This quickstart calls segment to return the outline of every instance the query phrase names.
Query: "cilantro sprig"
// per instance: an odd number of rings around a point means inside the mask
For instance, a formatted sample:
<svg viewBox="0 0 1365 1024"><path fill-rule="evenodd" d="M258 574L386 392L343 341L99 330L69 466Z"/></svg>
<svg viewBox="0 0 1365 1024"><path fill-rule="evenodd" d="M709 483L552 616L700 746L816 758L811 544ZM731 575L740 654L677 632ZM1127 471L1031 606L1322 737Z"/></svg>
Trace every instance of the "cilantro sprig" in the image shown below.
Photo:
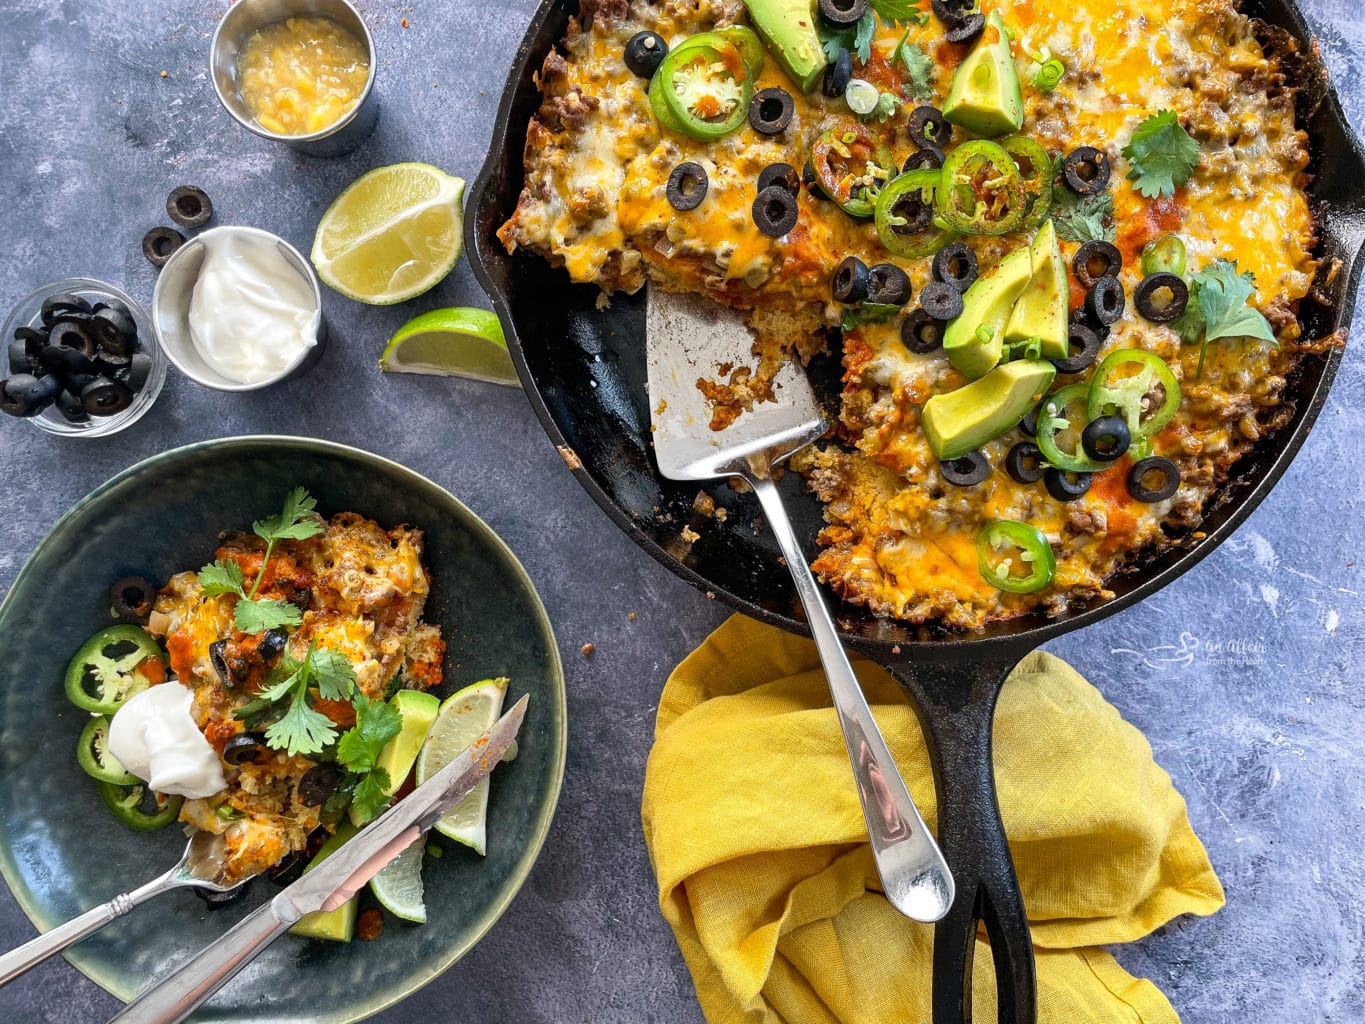
<svg viewBox="0 0 1365 1024"><path fill-rule="evenodd" d="M846 332L850 331L863 324L876 324L888 322L900 311L901 306L895 304L877 303L864 301L845 310L841 323L841 329Z"/></svg>
<svg viewBox="0 0 1365 1024"><path fill-rule="evenodd" d="M220 559L200 569L199 580L204 597L235 593L239 599L234 612L235 628L246 633L256 633L271 629L302 624L302 613L295 605L279 599L257 598L257 594L265 577L270 558L278 541L287 539L303 540L323 532L324 527L315 512L316 500L302 487L290 491L279 515L253 523L253 532L266 541L266 549L251 589L246 591L242 567L236 561Z"/></svg>
<svg viewBox="0 0 1365 1024"><path fill-rule="evenodd" d="M314 641L302 661L284 652L267 676L265 685L250 702L234 711L234 716L240 720L268 713L278 704L288 701L284 711L266 730L266 742L272 748L285 751L289 756L320 753L337 738L336 727L332 720L314 707L312 691L316 690L318 700L348 700L355 690L355 672L346 656L328 648L319 648Z"/></svg>
<svg viewBox="0 0 1365 1024"><path fill-rule="evenodd" d="M1200 344L1200 352L1195 379L1201 378L1209 341L1228 338L1254 338L1278 348L1278 342L1268 321L1250 302L1255 286L1254 274L1240 271L1236 262L1218 259L1191 275L1189 283L1190 293L1185 312L1171 324L1186 344Z"/></svg>
<svg viewBox="0 0 1365 1024"><path fill-rule="evenodd" d="M923 26L929 19L929 13L920 9L918 0L873 0L855 25L836 30L822 27L819 32L828 61L835 62L841 49L848 49L860 63L865 64L871 59L871 43L876 33L878 21L893 27L912 23Z"/></svg>
<svg viewBox="0 0 1365 1024"><path fill-rule="evenodd" d="M372 700L358 692L353 701L357 719L356 725L343 734L337 746L337 759L351 775L354 782L352 804L362 824L377 816L389 802L392 783L387 771L378 765L378 760L385 745L399 734L402 728L402 714L396 707L384 700Z"/></svg>
<svg viewBox="0 0 1365 1024"><path fill-rule="evenodd" d="M903 65L909 78L907 89L914 98L921 100L928 100L934 97L933 79L935 71L935 64L922 48L908 41L910 31L908 27L892 54L891 62L894 66L898 61Z"/></svg>
<svg viewBox="0 0 1365 1024"><path fill-rule="evenodd" d="M1164 110L1150 116L1140 123L1122 152L1132 165L1127 176L1144 197L1173 196L1176 187L1188 182L1200 160L1200 147L1179 122L1174 111Z"/></svg>

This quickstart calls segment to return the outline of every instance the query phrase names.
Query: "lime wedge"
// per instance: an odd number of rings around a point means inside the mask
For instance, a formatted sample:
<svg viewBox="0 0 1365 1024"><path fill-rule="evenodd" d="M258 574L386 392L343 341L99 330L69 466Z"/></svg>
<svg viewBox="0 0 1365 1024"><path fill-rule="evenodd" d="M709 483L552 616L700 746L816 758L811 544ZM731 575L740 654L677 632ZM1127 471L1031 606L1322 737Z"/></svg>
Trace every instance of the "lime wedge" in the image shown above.
<svg viewBox="0 0 1365 1024"><path fill-rule="evenodd" d="M428 164L406 163L377 168L358 178L337 197L321 218L310 257L321 279L341 293L360 302L385 306L421 295L450 274L463 251L463 180Z"/></svg>
<svg viewBox="0 0 1365 1024"><path fill-rule="evenodd" d="M390 782L385 792L391 795L403 784L412 768L420 748L439 711L439 700L431 694L414 690L399 690L389 702L400 712L402 724L400 733L383 747L375 765L387 773ZM350 811L350 819L357 827L362 824L358 810L353 805Z"/></svg>
<svg viewBox="0 0 1365 1024"><path fill-rule="evenodd" d="M371 879L370 884L371 891L383 908L402 920L420 924L426 923L427 917L424 901L424 890L421 872L425 840L419 837Z"/></svg>
<svg viewBox="0 0 1365 1024"><path fill-rule="evenodd" d="M498 317L489 311L475 308L462 307L433 310L413 318L393 335L380 358L380 368L385 372L412 373L448 376L453 375L515 386L519 384Z"/></svg>
<svg viewBox="0 0 1365 1024"><path fill-rule="evenodd" d="M420 785L468 748L478 736L494 724L500 714L509 681L505 677L478 682L462 689L442 703L438 716L418 757L416 768L416 783ZM484 855L486 846L486 816L489 781L485 778L434 826L438 832Z"/></svg>

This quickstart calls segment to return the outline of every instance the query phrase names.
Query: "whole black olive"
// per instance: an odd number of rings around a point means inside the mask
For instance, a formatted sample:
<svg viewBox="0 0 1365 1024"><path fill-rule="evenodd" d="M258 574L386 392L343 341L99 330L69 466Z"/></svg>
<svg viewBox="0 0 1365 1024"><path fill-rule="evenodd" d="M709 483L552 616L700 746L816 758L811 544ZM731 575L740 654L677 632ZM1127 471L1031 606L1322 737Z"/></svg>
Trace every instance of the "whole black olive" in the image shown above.
<svg viewBox="0 0 1365 1024"><path fill-rule="evenodd" d="M762 192L768 187L776 185L785 189L793 195L799 194L801 182L800 177L795 168L786 163L774 163L764 168L757 180L757 191Z"/></svg>
<svg viewBox="0 0 1365 1024"><path fill-rule="evenodd" d="M1086 294L1084 307L1088 318L1101 324L1108 325L1115 323L1122 317L1127 302L1122 285L1115 277L1101 277L1092 284Z"/></svg>
<svg viewBox="0 0 1365 1024"><path fill-rule="evenodd" d="M910 352L918 354L928 354L941 347L946 324L942 321L934 318L924 308L918 308L904 318L901 328L902 341Z"/></svg>
<svg viewBox="0 0 1365 1024"><path fill-rule="evenodd" d="M234 736L228 740L223 749L222 759L230 765L255 764L262 764L272 755L263 732L244 732Z"/></svg>
<svg viewBox="0 0 1365 1024"><path fill-rule="evenodd" d="M779 238L787 234L796 226L799 216L799 209L796 196L780 185L772 185L757 195L752 206L752 217L759 230L770 237Z"/></svg>
<svg viewBox="0 0 1365 1024"><path fill-rule="evenodd" d="M1069 354L1066 359L1053 361L1058 373L1080 373L1093 364L1100 350L1102 342L1098 333L1084 323L1079 323L1074 320L1069 325Z"/></svg>
<svg viewBox="0 0 1365 1024"><path fill-rule="evenodd" d="M104 377L98 377L82 390L81 399L86 411L93 416L111 416L123 411L132 403L133 393L125 383Z"/></svg>
<svg viewBox="0 0 1365 1024"><path fill-rule="evenodd" d="M907 158L902 168L903 173L919 169L938 169L943 166L946 156L943 150L933 146L924 146Z"/></svg>
<svg viewBox="0 0 1365 1024"><path fill-rule="evenodd" d="M765 135L777 135L787 128L791 121L795 111L794 101L790 93L779 87L764 88L755 93L749 106L748 119L751 126L756 132Z"/></svg>
<svg viewBox="0 0 1365 1024"><path fill-rule="evenodd" d="M673 208L681 212L689 211L699 206L706 196L709 186L709 178L704 168L696 162L688 161L679 164L673 168L666 185L666 194L668 201Z"/></svg>
<svg viewBox="0 0 1365 1024"><path fill-rule="evenodd" d="M908 275L898 266L888 263L880 263L869 268L870 276L867 301L880 304L903 305L911 299L911 285Z"/></svg>
<svg viewBox="0 0 1365 1024"><path fill-rule="evenodd" d="M107 352L119 354L130 354L138 349L138 336L135 322L129 313L107 307L94 313L90 318L87 330L101 349Z"/></svg>
<svg viewBox="0 0 1365 1024"><path fill-rule="evenodd" d="M90 358L94 357L97 350L94 340L84 328L77 324L68 322L55 324L48 334L47 345L75 350Z"/></svg>
<svg viewBox="0 0 1365 1024"><path fill-rule="evenodd" d="M60 384L55 377L39 378L30 374L17 374L4 381L0 381L0 412L17 417L28 417L37 415L53 403L61 389Z"/></svg>
<svg viewBox="0 0 1365 1024"><path fill-rule="evenodd" d="M1130 495L1139 502L1150 503L1164 500L1173 496L1180 486L1180 468L1170 459L1158 456L1153 456L1136 462L1132 467L1127 478L1127 485ZM1158 476L1159 484L1151 479L1154 474Z"/></svg>
<svg viewBox="0 0 1365 1024"><path fill-rule="evenodd" d="M1106 415L1097 417L1089 422L1082 430L1081 443L1085 453L1093 459L1101 461L1115 461L1127 452L1131 444L1131 433L1126 420L1121 416Z"/></svg>
<svg viewBox="0 0 1365 1024"><path fill-rule="evenodd" d="M175 188L169 195L166 202L167 213L176 223L189 228L196 228L204 224L212 217L213 207L208 195L199 187L186 185Z"/></svg>
<svg viewBox="0 0 1365 1024"><path fill-rule="evenodd" d="M954 319L963 312L963 300L962 293L949 284L939 281L928 282L921 290L919 301L922 309L934 319L944 322Z"/></svg>
<svg viewBox="0 0 1365 1024"><path fill-rule="evenodd" d="M1134 292L1134 305L1139 314L1149 321L1160 323L1169 322L1179 317L1187 308L1189 297L1188 286L1182 278L1169 272L1158 272L1148 276L1141 281Z"/></svg>
<svg viewBox="0 0 1365 1024"><path fill-rule="evenodd" d="M1081 497L1089 490L1091 483L1091 473L1065 471L1049 466L1044 473L1045 486L1049 494L1056 500L1063 503L1072 501Z"/></svg>
<svg viewBox="0 0 1365 1024"><path fill-rule="evenodd" d="M952 127L945 119L940 110L930 105L921 105L912 111L907 121L906 129L911 140L920 148L931 147L941 151L945 148L952 132Z"/></svg>
<svg viewBox="0 0 1365 1024"><path fill-rule="evenodd" d="M977 279L979 271L978 264L974 251L965 243L956 242L943 247L936 252L931 263L931 272L934 279L949 285L961 292L966 290Z"/></svg>
<svg viewBox="0 0 1365 1024"><path fill-rule="evenodd" d="M985 16L978 12L969 15L959 22L947 28L945 32L945 40L952 43L964 43L975 39L983 32L985 24Z"/></svg>
<svg viewBox="0 0 1365 1024"><path fill-rule="evenodd" d="M1004 461L1005 469L1009 476L1017 482L1023 484L1035 483L1044 476L1047 466L1038 446L1032 442L1019 442L1011 447L1007 453Z"/></svg>
<svg viewBox="0 0 1365 1024"><path fill-rule="evenodd" d="M151 357L146 352L136 352L130 358L129 365L126 369L125 382L132 391L139 392L145 384L150 374L152 363Z"/></svg>
<svg viewBox="0 0 1365 1024"><path fill-rule="evenodd" d="M1081 244L1073 260L1073 269L1079 283L1085 288L1090 288L1100 277L1117 277L1121 270L1123 262L1121 252L1111 243L1100 240L1092 240Z"/></svg>
<svg viewBox="0 0 1365 1024"><path fill-rule="evenodd" d="M857 256L847 256L837 267L831 281L832 296L836 301L848 304L860 302L866 298L870 281L870 275L867 267Z"/></svg>
<svg viewBox="0 0 1365 1024"><path fill-rule="evenodd" d="M300 802L305 806L313 807L322 805L340 785L341 773L335 764L323 763L314 766L300 780L297 787L297 795Z"/></svg>
<svg viewBox="0 0 1365 1024"><path fill-rule="evenodd" d="M861 19L868 7L868 0L819 0L818 8L821 19L827 24L835 28L843 28L854 25Z"/></svg>
<svg viewBox="0 0 1365 1024"><path fill-rule="evenodd" d="M991 473L990 463L980 451L973 451L956 459L939 463L939 472L945 481L956 486L972 486L985 480Z"/></svg>
<svg viewBox="0 0 1365 1024"><path fill-rule="evenodd" d="M156 267L161 268L179 248L185 244L186 238L176 230L167 227L159 226L151 229L145 234L142 243L142 252L146 259Z"/></svg>
<svg viewBox="0 0 1365 1024"><path fill-rule="evenodd" d="M75 424L88 422L91 417L82 404L78 395L67 390L63 390L56 396L55 405L58 411L67 422Z"/></svg>
<svg viewBox="0 0 1365 1024"><path fill-rule="evenodd" d="M157 589L155 584L141 577L129 576L119 580L110 587L109 596L111 611L116 618L128 622L145 623L152 612Z"/></svg>
<svg viewBox="0 0 1365 1024"><path fill-rule="evenodd" d="M253 879L249 879L234 887L225 891L210 890L199 886L191 886L192 890L205 904L210 911L215 910L235 902L245 895Z"/></svg>
<svg viewBox="0 0 1365 1024"><path fill-rule="evenodd" d="M40 309L40 318L42 323L49 326L54 323L59 315L63 313L80 313L88 315L91 311L91 305L80 296L73 293L56 293L47 297L42 303Z"/></svg>
<svg viewBox="0 0 1365 1024"><path fill-rule="evenodd" d="M837 98L842 96L852 78L852 62L851 55L846 48L840 48L835 59L828 66L825 71L822 86L822 94L829 98Z"/></svg>
<svg viewBox="0 0 1365 1024"><path fill-rule="evenodd" d="M649 31L642 31L631 37L625 45L624 59L628 69L634 74L646 80L651 79L666 55L669 48L665 40L659 34Z"/></svg>
<svg viewBox="0 0 1365 1024"><path fill-rule="evenodd" d="M283 652L287 644L288 638L287 632L282 627L266 631L257 645L257 650L261 658L265 661L270 661Z"/></svg>
<svg viewBox="0 0 1365 1024"><path fill-rule="evenodd" d="M1078 195L1094 195L1104 191L1110 181L1111 167L1107 154L1100 150L1089 146L1081 146L1067 154L1063 161L1063 178L1068 187Z"/></svg>

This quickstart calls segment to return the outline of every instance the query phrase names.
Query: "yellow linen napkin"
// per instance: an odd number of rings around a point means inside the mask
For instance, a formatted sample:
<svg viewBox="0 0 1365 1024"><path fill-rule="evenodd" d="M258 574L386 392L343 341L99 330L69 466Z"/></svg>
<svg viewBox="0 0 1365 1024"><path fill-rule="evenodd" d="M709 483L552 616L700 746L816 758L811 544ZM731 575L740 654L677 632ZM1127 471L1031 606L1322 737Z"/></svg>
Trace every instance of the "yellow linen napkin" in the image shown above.
<svg viewBox="0 0 1365 1024"><path fill-rule="evenodd" d="M736 614L674 671L661 697L641 809L646 840L660 889L660 905L692 973L709 1024L920 1024L929 1020L932 926L908 922L881 895L848 760L813 644ZM1037 651L1016 667L1004 689L995 721L994 744L998 797L1034 934L1041 1024L1174 1024L1179 1017L1152 983L1131 976L1100 945L1132 941L1181 914L1210 915L1224 904L1223 890L1187 817L1186 806L1144 739L1070 665ZM934 826L934 790L920 730L903 692L881 668L856 657L853 665L919 809ZM978 938L974 994L977 1021L996 1020L990 949Z"/></svg>

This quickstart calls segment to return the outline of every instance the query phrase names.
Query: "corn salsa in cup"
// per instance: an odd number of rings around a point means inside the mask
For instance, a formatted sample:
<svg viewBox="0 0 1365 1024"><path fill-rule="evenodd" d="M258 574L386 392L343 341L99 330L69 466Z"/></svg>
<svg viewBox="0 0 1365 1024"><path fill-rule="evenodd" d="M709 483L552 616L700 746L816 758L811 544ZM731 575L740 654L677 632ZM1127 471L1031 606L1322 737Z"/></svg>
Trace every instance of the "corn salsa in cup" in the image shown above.
<svg viewBox="0 0 1365 1024"><path fill-rule="evenodd" d="M331 18L319 17L291 17L266 25L249 37L238 60L238 90L242 101L258 124L272 133L287 136L310 135L330 127L352 110L361 98L371 72L366 44Z"/></svg>

